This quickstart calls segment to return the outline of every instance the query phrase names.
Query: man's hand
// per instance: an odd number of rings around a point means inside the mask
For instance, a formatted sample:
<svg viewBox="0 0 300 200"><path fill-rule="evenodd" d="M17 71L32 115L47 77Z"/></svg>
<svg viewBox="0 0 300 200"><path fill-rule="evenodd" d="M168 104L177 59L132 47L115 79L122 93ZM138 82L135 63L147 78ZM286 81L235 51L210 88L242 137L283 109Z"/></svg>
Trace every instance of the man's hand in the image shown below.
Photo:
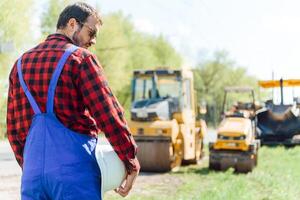
<svg viewBox="0 0 300 200"><path fill-rule="evenodd" d="M115 192L116 192L123 197L126 197L129 193L132 188L133 184L134 184L135 180L139 173L139 169L136 171L132 171L131 174L127 174L127 176L123 183L120 187L115 190Z"/></svg>

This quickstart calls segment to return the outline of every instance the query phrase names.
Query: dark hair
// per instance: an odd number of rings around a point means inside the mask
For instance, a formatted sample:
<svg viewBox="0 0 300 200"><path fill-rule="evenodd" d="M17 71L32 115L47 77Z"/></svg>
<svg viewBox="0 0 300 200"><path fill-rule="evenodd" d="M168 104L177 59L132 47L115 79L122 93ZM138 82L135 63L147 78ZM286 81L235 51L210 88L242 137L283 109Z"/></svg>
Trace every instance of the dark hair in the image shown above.
<svg viewBox="0 0 300 200"><path fill-rule="evenodd" d="M101 18L96 9L85 3L81 2L77 2L77 3L67 6L61 13L59 16L59 17L56 28L59 29L64 28L67 24L70 19L73 18L78 22L82 24L82 23L86 22L87 18L90 16L95 16L98 20L101 25L102 25L102 21Z"/></svg>

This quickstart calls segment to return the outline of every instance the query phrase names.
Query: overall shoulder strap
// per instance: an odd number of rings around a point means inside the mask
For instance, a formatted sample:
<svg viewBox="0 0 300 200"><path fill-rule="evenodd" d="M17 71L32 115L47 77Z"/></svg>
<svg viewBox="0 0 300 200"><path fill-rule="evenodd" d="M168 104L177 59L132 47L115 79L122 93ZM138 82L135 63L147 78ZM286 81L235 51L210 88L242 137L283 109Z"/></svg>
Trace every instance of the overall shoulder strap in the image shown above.
<svg viewBox="0 0 300 200"><path fill-rule="evenodd" d="M36 114L42 113L41 112L35 100L28 89L28 88L23 78L22 71L22 66L21 68L22 62L21 64L22 60L22 58L21 56L18 60L17 64L17 68L19 80L22 88L26 95L29 102L31 106L34 111L35 115Z"/></svg>
<svg viewBox="0 0 300 200"><path fill-rule="evenodd" d="M78 47L74 45L72 45L72 46L65 50L65 51L63 55L59 61L55 70L52 76L49 87L48 91L47 104L47 113L53 113L54 99L55 91L57 83L63 68L68 58L74 51L78 49Z"/></svg>

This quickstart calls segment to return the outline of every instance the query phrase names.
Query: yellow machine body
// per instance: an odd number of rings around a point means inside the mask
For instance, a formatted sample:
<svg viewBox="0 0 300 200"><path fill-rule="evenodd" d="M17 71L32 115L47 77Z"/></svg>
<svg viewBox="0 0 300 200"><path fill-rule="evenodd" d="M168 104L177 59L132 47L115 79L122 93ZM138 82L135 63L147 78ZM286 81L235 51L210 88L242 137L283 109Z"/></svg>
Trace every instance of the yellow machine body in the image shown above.
<svg viewBox="0 0 300 200"><path fill-rule="evenodd" d="M284 80L280 79L282 80L264 80L258 81L258 83L261 87L265 88L269 88L284 87L291 87L300 86L300 80L298 79L290 79Z"/></svg>
<svg viewBox="0 0 300 200"><path fill-rule="evenodd" d="M218 138L213 147L214 149L219 150L223 149L226 150L235 150L248 151L249 149L249 145L253 141L254 137L254 134L252 128L251 120L246 118L242 118L231 117L227 118L226 118L222 121L218 130Z"/></svg>

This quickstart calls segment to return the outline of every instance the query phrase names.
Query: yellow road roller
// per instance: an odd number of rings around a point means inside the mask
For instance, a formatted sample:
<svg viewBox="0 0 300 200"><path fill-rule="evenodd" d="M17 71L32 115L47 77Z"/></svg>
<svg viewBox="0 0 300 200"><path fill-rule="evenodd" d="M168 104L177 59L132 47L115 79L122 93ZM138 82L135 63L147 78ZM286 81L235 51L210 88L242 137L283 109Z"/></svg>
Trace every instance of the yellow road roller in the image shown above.
<svg viewBox="0 0 300 200"><path fill-rule="evenodd" d="M189 70L154 69L155 70L140 70L134 71L132 83L132 94L131 119L128 123L132 133L138 145L138 151L137 156L141 165L141 171L158 172L163 172L178 168L183 161L190 163L196 163L203 154L203 140L206 130L206 123L202 120L196 120L197 109L193 84L193 73Z"/></svg>
<svg viewBox="0 0 300 200"><path fill-rule="evenodd" d="M217 138L215 142L209 143L209 168L213 170L226 170L231 167L235 169L236 172L241 172L246 173L252 171L257 164L258 152L260 145L260 141L255 139L255 107L254 92L252 88L244 87L229 87L225 89L225 94L223 106L223 118L217 131ZM232 99L228 98L228 95L234 93L233 97L244 96L240 94L243 93L250 98L250 101L243 101L233 102ZM230 99L232 104L233 105L230 106Z"/></svg>

